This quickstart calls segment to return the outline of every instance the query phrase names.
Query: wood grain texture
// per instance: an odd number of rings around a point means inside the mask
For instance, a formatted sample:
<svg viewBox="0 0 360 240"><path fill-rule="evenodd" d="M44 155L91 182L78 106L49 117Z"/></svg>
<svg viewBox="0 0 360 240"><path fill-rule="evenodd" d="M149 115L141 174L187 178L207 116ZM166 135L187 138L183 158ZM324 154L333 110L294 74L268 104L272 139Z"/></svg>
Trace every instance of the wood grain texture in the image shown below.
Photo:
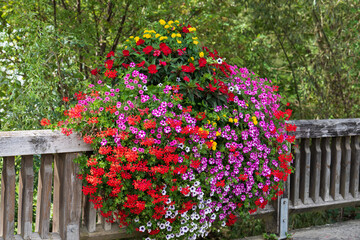
<svg viewBox="0 0 360 240"><path fill-rule="evenodd" d="M80 139L78 135L74 134L66 136L58 131L44 130L31 130L29 131L22 131L0 132L0 156L6 156L29 155L41 154L64 153L90 151L92 150L90 145L84 143L82 139Z"/></svg>
<svg viewBox="0 0 360 240"><path fill-rule="evenodd" d="M351 158L351 150L350 141L351 137L347 136L349 137L343 137L342 142L342 151L341 168L340 187L340 192L343 198L347 199L349 195L350 176Z"/></svg>
<svg viewBox="0 0 360 240"><path fill-rule="evenodd" d="M360 118L355 118L353 119L336 119L314 120L304 120L288 121L288 122L297 126L297 129L295 133L288 133L291 134L295 134L296 138L311 138L328 137L347 136L351 136L360 135Z"/></svg>
<svg viewBox="0 0 360 240"><path fill-rule="evenodd" d="M359 173L360 171L359 166L360 168L360 136L353 136L351 140L351 163L350 182L350 191L352 195L355 199L359 197L359 185L360 177Z"/></svg>
<svg viewBox="0 0 360 240"><path fill-rule="evenodd" d="M335 200L339 200L340 198L339 192L340 190L340 184L341 164L341 155L342 157L341 148L341 137L337 137L332 139L331 154L331 161L332 159L331 168L331 176L330 193L334 201Z"/></svg>
<svg viewBox="0 0 360 240"><path fill-rule="evenodd" d="M78 240L80 237L80 229L81 207L81 200L82 196L81 185L81 180L77 178L78 165L73 162L73 159L77 157L79 153L67 153L65 154L58 154L55 159L56 167L57 168L55 172L58 176L56 189L58 190L57 197L57 202L54 208L54 210L56 206L56 214L59 216L56 216L56 229L59 233L61 239L65 239ZM55 195L54 197L54 205L55 203ZM54 219L55 217L55 210L54 212Z"/></svg>
<svg viewBox="0 0 360 240"><path fill-rule="evenodd" d="M311 173L310 184L310 196L316 204L319 200L320 194L320 186L321 180L320 182L321 164L321 154L322 156L321 147L321 138L314 138L316 139L312 139L311 152L311 170L310 175Z"/></svg>
<svg viewBox="0 0 360 240"><path fill-rule="evenodd" d="M91 202L89 202L89 197L87 196L85 197L84 206L84 222L87 229L90 234L96 230L96 218L97 214L96 213L96 209L94 208L94 204Z"/></svg>
<svg viewBox="0 0 360 240"><path fill-rule="evenodd" d="M320 190L323 201L329 201L330 199L329 195L330 189L330 180L331 168L330 170L331 162L331 143L330 145L331 138L322 138L321 145L321 150L322 154L321 155L321 173L320 186L321 184Z"/></svg>
<svg viewBox="0 0 360 240"><path fill-rule="evenodd" d="M0 235L6 240L11 240L14 236L14 229L15 207L15 161L14 157L5 157L3 160L3 165L1 183L1 191L0 214Z"/></svg>
<svg viewBox="0 0 360 240"><path fill-rule="evenodd" d="M305 139L301 141L301 162L300 166L301 170L300 187L300 197L302 201L303 204L307 204L309 200L310 179L310 172L311 158L310 143L310 139Z"/></svg>
<svg viewBox="0 0 360 240"><path fill-rule="evenodd" d="M298 205L300 201L299 195L300 187L300 164L301 160L300 155L300 148L299 141L297 138L295 141L295 145L299 146L295 148L294 153L294 161L293 165L295 168L295 172L291 175L290 176L291 181L290 184L290 192L291 200L293 205Z"/></svg>
<svg viewBox="0 0 360 240"><path fill-rule="evenodd" d="M18 219L18 233L25 239L31 238L32 230L32 222L33 200L33 186L34 182L33 161L33 155L27 156L21 156L21 165L19 182L19 186Z"/></svg>
<svg viewBox="0 0 360 240"><path fill-rule="evenodd" d="M51 198L52 190L52 180L53 172L52 165L54 157L53 155L41 155L41 165L39 175L37 202L36 216L36 220L35 231L39 233L40 237L44 239L48 238L49 234L50 218Z"/></svg>

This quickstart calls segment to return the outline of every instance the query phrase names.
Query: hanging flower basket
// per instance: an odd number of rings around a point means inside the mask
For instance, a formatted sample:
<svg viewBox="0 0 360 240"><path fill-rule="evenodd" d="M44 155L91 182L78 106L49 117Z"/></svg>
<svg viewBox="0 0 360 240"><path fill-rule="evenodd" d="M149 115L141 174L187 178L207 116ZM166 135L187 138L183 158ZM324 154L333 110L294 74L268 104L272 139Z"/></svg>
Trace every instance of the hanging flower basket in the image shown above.
<svg viewBox="0 0 360 240"><path fill-rule="evenodd" d="M80 166L79 176L83 179L83 192L109 222L118 222L129 230L147 233L146 239L195 239L206 236L210 231L232 225L236 220L235 214L253 213L259 208L264 208L269 201L281 195L284 183L291 172L292 157L290 150L295 137L286 134L297 128L284 122L291 116L291 110L281 111L278 90L268 79L259 77L245 68L230 65L216 52L200 46L195 27L177 22L160 20L152 29L145 29L140 37L131 37L125 42L122 50L108 54L103 65L91 71L94 81L86 90L75 94L76 103L64 113L67 119L58 123L64 134L80 133L84 141L92 145L94 152L91 156L83 155L76 160ZM50 123L43 120L43 126Z"/></svg>

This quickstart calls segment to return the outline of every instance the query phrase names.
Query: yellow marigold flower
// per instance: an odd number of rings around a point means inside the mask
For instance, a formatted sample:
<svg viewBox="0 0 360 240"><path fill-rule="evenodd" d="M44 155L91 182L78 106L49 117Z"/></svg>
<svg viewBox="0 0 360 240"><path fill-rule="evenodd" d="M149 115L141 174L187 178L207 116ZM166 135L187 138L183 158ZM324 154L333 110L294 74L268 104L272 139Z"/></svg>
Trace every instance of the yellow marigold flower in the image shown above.
<svg viewBox="0 0 360 240"><path fill-rule="evenodd" d="M225 114L222 116L226 118L226 115Z"/></svg>
<svg viewBox="0 0 360 240"><path fill-rule="evenodd" d="M125 41L128 42L130 40L128 39Z"/></svg>
<svg viewBox="0 0 360 240"><path fill-rule="evenodd" d="M135 37L133 36L128 37L131 39Z"/></svg>
<svg viewBox="0 0 360 240"><path fill-rule="evenodd" d="M134 39L136 43L140 38L138 37L136 37Z"/></svg>
<svg viewBox="0 0 360 240"><path fill-rule="evenodd" d="M174 22L178 24L180 22L178 20L174 20L176 21Z"/></svg>
<svg viewBox="0 0 360 240"><path fill-rule="evenodd" d="M143 38L151 38L152 37L151 34L145 34L144 33Z"/></svg>
<svg viewBox="0 0 360 240"><path fill-rule="evenodd" d="M234 121L234 123L237 123L238 121L239 120L235 118Z"/></svg>
<svg viewBox="0 0 360 240"><path fill-rule="evenodd" d="M160 21L159 19L159 23L162 25L165 25L166 24L166 20L165 22L162 18Z"/></svg>
<svg viewBox="0 0 360 240"><path fill-rule="evenodd" d="M174 34L173 32L171 35L172 38L175 38L176 36L175 32Z"/></svg>
<svg viewBox="0 0 360 240"><path fill-rule="evenodd" d="M216 136L220 136L221 134L221 133L217 131L216 134Z"/></svg>
<svg viewBox="0 0 360 240"><path fill-rule="evenodd" d="M196 46L199 42L197 41L193 41L193 42Z"/></svg>
<svg viewBox="0 0 360 240"><path fill-rule="evenodd" d="M207 120L208 124L212 123L210 121L210 120Z"/></svg>
<svg viewBox="0 0 360 240"><path fill-rule="evenodd" d="M220 119L219 115L218 117L217 115L217 121L221 120Z"/></svg>
<svg viewBox="0 0 360 240"><path fill-rule="evenodd" d="M193 40L199 39L196 37L192 37Z"/></svg>
<svg viewBox="0 0 360 240"><path fill-rule="evenodd" d="M190 31L188 32L195 32L196 30L196 28L192 27L187 29Z"/></svg>
<svg viewBox="0 0 360 240"><path fill-rule="evenodd" d="M160 34L156 34L155 37L157 38L161 36Z"/></svg>
<svg viewBox="0 0 360 240"><path fill-rule="evenodd" d="M169 25L165 25L164 28L166 29L170 27Z"/></svg>
<svg viewBox="0 0 360 240"><path fill-rule="evenodd" d="M200 58L203 58L204 56L204 52L200 52L199 55Z"/></svg>
<svg viewBox="0 0 360 240"><path fill-rule="evenodd" d="M191 57L191 60L194 61L194 57Z"/></svg>
<svg viewBox="0 0 360 240"><path fill-rule="evenodd" d="M127 46L125 46L124 49L127 49Z"/></svg>
<svg viewBox="0 0 360 240"><path fill-rule="evenodd" d="M181 37L181 34L179 33L176 34L177 37Z"/></svg>
<svg viewBox="0 0 360 240"><path fill-rule="evenodd" d="M233 120L232 118L231 118L229 118L229 122L231 122L232 124Z"/></svg>
<svg viewBox="0 0 360 240"><path fill-rule="evenodd" d="M163 37L160 37L160 41L168 39L169 38L165 36L161 36Z"/></svg>
<svg viewBox="0 0 360 240"><path fill-rule="evenodd" d="M177 39L177 43L180 44L182 43L182 41L178 40Z"/></svg>
<svg viewBox="0 0 360 240"><path fill-rule="evenodd" d="M254 124L255 125L259 124L258 123L257 119L254 115L252 118L252 120Z"/></svg>
<svg viewBox="0 0 360 240"><path fill-rule="evenodd" d="M200 128L199 127L199 131L202 131L204 129Z"/></svg>
<svg viewBox="0 0 360 240"><path fill-rule="evenodd" d="M168 20L168 24L171 25L174 23L171 19L169 22Z"/></svg>
<svg viewBox="0 0 360 240"><path fill-rule="evenodd" d="M246 106L250 106L247 104L246 102Z"/></svg>

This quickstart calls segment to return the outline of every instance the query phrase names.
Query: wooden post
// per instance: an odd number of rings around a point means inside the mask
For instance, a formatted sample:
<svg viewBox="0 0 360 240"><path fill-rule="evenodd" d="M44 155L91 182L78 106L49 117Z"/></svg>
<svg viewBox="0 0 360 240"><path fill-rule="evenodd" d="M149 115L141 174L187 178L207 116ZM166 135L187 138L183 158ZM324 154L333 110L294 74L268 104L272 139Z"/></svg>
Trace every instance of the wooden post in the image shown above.
<svg viewBox="0 0 360 240"><path fill-rule="evenodd" d="M347 137L343 137L342 148L341 170L340 187L340 191L343 198L344 199L348 199L349 195L350 176L351 158L351 152L350 141L351 137L349 136Z"/></svg>
<svg viewBox="0 0 360 240"><path fill-rule="evenodd" d="M333 200L339 200L340 198L339 192L340 190L340 181L341 161L341 137L337 137L332 139L332 143L331 152L332 156L331 157L332 161L331 174L331 182L330 191L331 195L333 198Z"/></svg>
<svg viewBox="0 0 360 240"><path fill-rule="evenodd" d="M359 197L359 174L360 168L359 170L360 164L360 136L353 136L351 140L351 163L350 182L350 191L352 195L355 199Z"/></svg>
<svg viewBox="0 0 360 240"><path fill-rule="evenodd" d="M32 221L33 199L33 186L34 182L33 161L33 155L26 156L21 156L21 166L19 184L19 194L18 217L18 233L25 239L29 239L32 233Z"/></svg>
<svg viewBox="0 0 360 240"><path fill-rule="evenodd" d="M69 153L65 154L58 154L55 158L55 174L57 176L54 181L54 194L56 191L56 196L54 195L54 220L56 224L56 229L59 233L61 239L67 239L76 240L80 239L80 229L81 207L81 200L82 196L81 185L81 180L77 178L78 167L79 166L72 161L79 155L76 153Z"/></svg>
<svg viewBox="0 0 360 240"><path fill-rule="evenodd" d="M301 161L300 168L301 166L300 191L300 197L303 203L303 204L307 204L309 200L310 177L310 168L311 160L310 143L310 139L303 139L301 142Z"/></svg>
<svg viewBox="0 0 360 240"><path fill-rule="evenodd" d="M291 185L290 189L291 195L292 204L295 206L299 204L300 198L299 199L300 181L300 164L301 160L300 155L300 150L299 139L296 139L295 141L295 145L297 145L297 148L295 148L294 155L294 161L293 165L295 168L295 172L290 176L291 180Z"/></svg>
<svg viewBox="0 0 360 240"><path fill-rule="evenodd" d="M320 183L321 160L321 155L322 155L320 142L321 144L321 138L315 138L313 139L312 139L311 160L311 165L310 192L310 196L313 200L315 204L319 201Z"/></svg>
<svg viewBox="0 0 360 240"><path fill-rule="evenodd" d="M320 180L321 189L320 187L321 195L323 201L329 201L330 199L329 195L330 187L330 178L331 170L330 172L331 158L331 154L330 139L332 138L326 137L328 138L323 138L321 144L321 153L322 151L321 158L321 182Z"/></svg>
<svg viewBox="0 0 360 240"><path fill-rule="evenodd" d="M87 196L85 197L84 206L84 219L85 225L87 228L88 232L95 232L96 230L96 209L94 208L94 204L91 202L89 202L89 197Z"/></svg>
<svg viewBox="0 0 360 240"><path fill-rule="evenodd" d="M53 155L41 155L41 165L38 180L39 178L38 185L37 205L36 216L36 222L35 231L39 233L40 237L43 239L47 239L49 235L50 217L51 200L52 188L52 177L53 171L52 167L53 159Z"/></svg>
<svg viewBox="0 0 360 240"><path fill-rule="evenodd" d="M14 228L15 206L15 157L4 157L3 161L3 165L1 183L1 191L0 214L0 234L5 240L9 240L14 238Z"/></svg>

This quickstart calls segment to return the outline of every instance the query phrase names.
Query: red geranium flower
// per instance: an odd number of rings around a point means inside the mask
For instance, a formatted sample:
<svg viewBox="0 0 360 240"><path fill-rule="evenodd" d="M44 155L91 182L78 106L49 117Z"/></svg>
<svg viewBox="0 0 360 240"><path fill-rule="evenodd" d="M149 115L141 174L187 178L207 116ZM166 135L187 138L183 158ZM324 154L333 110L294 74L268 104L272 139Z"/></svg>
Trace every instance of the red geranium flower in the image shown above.
<svg viewBox="0 0 360 240"><path fill-rule="evenodd" d="M144 48L143 51L145 54L149 54L153 49L153 47L152 46L148 46Z"/></svg>
<svg viewBox="0 0 360 240"><path fill-rule="evenodd" d="M105 67L110 70L112 68L114 61L115 60L107 60L105 63Z"/></svg>
<svg viewBox="0 0 360 240"><path fill-rule="evenodd" d="M187 83L188 82L191 80L186 76L185 75L184 79Z"/></svg>
<svg viewBox="0 0 360 240"><path fill-rule="evenodd" d="M96 68L92 70L91 71L92 76L93 75L97 75L98 71L98 69Z"/></svg>
<svg viewBox="0 0 360 240"><path fill-rule="evenodd" d="M112 56L114 56L114 52L112 51L108 53L106 57L108 58Z"/></svg>
<svg viewBox="0 0 360 240"><path fill-rule="evenodd" d="M145 41L143 39L139 39L136 43L137 46L138 44L138 46L144 43Z"/></svg>
<svg viewBox="0 0 360 240"><path fill-rule="evenodd" d="M153 64L149 66L148 69L150 74L154 74L158 72L157 68L156 70L156 65Z"/></svg>
<svg viewBox="0 0 360 240"><path fill-rule="evenodd" d="M207 62L205 58L201 58L197 61L199 62L199 67L202 67L206 66Z"/></svg>
<svg viewBox="0 0 360 240"><path fill-rule="evenodd" d="M123 56L125 57L129 56L129 51L127 50L123 50Z"/></svg>
<svg viewBox="0 0 360 240"><path fill-rule="evenodd" d="M143 62L137 64L137 67L142 67L145 63L145 61L141 61Z"/></svg>
<svg viewBox="0 0 360 240"><path fill-rule="evenodd" d="M161 51L163 52L165 56L169 56L167 55L171 54L171 49L164 43L160 43L160 44L159 46Z"/></svg>

